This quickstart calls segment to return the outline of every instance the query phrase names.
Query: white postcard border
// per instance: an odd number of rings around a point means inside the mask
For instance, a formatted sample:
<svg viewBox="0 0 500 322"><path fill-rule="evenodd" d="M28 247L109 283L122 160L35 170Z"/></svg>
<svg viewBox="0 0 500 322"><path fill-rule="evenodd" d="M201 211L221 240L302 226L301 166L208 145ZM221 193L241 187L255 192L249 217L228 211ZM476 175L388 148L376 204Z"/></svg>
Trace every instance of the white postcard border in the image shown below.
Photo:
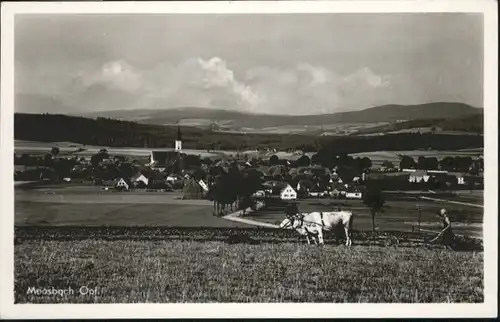
<svg viewBox="0 0 500 322"><path fill-rule="evenodd" d="M0 313L2 318L79 318L182 317L201 318L224 317L252 317L256 318L291 317L314 318L327 317L356 317L360 318L381 317L497 317L497 270L498 212L497 203L498 181L497 136L498 105L497 90L498 52L497 5L495 1L418 1L308 1L179 2L40 2L36 3L20 2L2 3L1 118L1 168L9 179L2 180L1 194L3 209L0 224L1 235L0 286ZM136 14L161 13L319 13L324 12L382 13L395 12L475 12L484 14L485 59L484 64L485 159L484 274L485 303L479 304L276 304L75 304L14 304L13 279L14 230L13 183L13 96L14 91L13 20L15 14L22 13L132 13Z"/></svg>

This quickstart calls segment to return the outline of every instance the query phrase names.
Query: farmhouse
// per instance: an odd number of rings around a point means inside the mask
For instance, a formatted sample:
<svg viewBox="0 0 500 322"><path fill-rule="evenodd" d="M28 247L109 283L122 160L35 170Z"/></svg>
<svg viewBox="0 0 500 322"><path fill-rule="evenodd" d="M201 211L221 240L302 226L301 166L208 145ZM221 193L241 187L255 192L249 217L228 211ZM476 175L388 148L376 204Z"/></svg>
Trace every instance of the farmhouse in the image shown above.
<svg viewBox="0 0 500 322"><path fill-rule="evenodd" d="M430 175L424 170L418 170L416 171L411 173L408 179L410 183L415 183L428 182L429 178L430 180Z"/></svg>
<svg viewBox="0 0 500 322"><path fill-rule="evenodd" d="M133 176L130 179L133 184L137 186L144 186L142 187L148 186L149 179L143 174L140 171Z"/></svg>
<svg viewBox="0 0 500 322"><path fill-rule="evenodd" d="M281 184L280 187L280 198L283 200L292 200L297 199L297 192L288 184Z"/></svg>
<svg viewBox="0 0 500 322"><path fill-rule="evenodd" d="M115 183L115 188L119 190L129 190L130 186L130 185L124 178L120 178L116 184Z"/></svg>
<svg viewBox="0 0 500 322"><path fill-rule="evenodd" d="M200 184L196 181L194 179L190 179L184 186L183 191L183 199L202 199L204 196L204 190Z"/></svg>
<svg viewBox="0 0 500 322"><path fill-rule="evenodd" d="M209 190L208 186L203 180L199 180L198 182L201 187L202 187L205 192L208 192Z"/></svg>
<svg viewBox="0 0 500 322"><path fill-rule="evenodd" d="M335 188L330 192L330 196L336 198L341 197L345 197L346 194L345 187L341 187L339 190L339 188Z"/></svg>
<svg viewBox="0 0 500 322"><path fill-rule="evenodd" d="M309 196L316 197L323 197L326 193L327 195L327 191L325 191L325 189L320 186L319 182L315 182L317 183L309 190Z"/></svg>
<svg viewBox="0 0 500 322"><path fill-rule="evenodd" d="M466 185L467 183L467 177L470 175L463 173L450 173L450 175L455 176L457 180L457 184L462 185Z"/></svg>
<svg viewBox="0 0 500 322"><path fill-rule="evenodd" d="M345 197L351 199L362 199L362 193L358 191L354 192L346 192Z"/></svg>

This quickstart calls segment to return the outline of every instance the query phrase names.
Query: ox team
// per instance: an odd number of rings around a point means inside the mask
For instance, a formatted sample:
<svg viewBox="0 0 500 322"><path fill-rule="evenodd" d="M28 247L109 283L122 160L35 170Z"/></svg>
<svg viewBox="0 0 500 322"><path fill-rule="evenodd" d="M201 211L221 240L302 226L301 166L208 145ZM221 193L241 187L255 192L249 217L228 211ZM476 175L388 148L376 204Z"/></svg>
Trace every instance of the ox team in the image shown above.
<svg viewBox="0 0 500 322"><path fill-rule="evenodd" d="M315 244L324 244L323 231L326 230L335 230L343 227L346 238L346 246L351 246L352 242L351 237L353 222L353 214L349 211L314 212L310 213L300 213L296 205L294 204L287 207L286 212L286 218L280 223L280 228L285 229L294 229L302 235L306 237L308 243L310 244L310 239L312 239Z"/></svg>
<svg viewBox="0 0 500 322"><path fill-rule="evenodd" d="M351 211L340 211L300 213L296 205L294 204L287 206L286 217L280 224L280 228L285 229L294 229L300 234L306 237L308 244L310 244L312 239L315 244L324 244L323 230L331 230L338 231L339 228L344 230L346 239L346 246L352 246L352 240L351 236L353 224L353 215ZM442 244L449 248L453 248L453 235L451 227L451 223L446 209L441 209L438 214L442 222L443 227L441 231L431 242L438 240L441 236L442 240Z"/></svg>

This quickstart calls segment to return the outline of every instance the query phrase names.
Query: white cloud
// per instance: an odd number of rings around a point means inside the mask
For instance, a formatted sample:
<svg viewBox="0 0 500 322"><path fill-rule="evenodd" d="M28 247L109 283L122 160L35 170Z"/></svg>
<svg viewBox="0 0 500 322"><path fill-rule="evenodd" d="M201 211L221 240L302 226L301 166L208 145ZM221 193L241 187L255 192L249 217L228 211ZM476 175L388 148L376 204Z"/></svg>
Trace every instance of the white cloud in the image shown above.
<svg viewBox="0 0 500 322"><path fill-rule="evenodd" d="M254 108L260 104L261 100L257 93L256 93L247 85L237 80L234 75L234 72L228 68L225 61L218 57L214 57L208 60L198 59L199 64L205 73L203 80L205 89L209 89L216 87L227 90L229 95L230 94L235 96L238 107L247 110L254 110Z"/></svg>
<svg viewBox="0 0 500 322"><path fill-rule="evenodd" d="M142 87L141 74L126 62L122 60L117 61L112 61L105 64L98 70L90 73L83 72L78 75L84 86L101 85L108 86L110 89L121 90L128 92L134 92L140 89Z"/></svg>
<svg viewBox="0 0 500 322"><path fill-rule="evenodd" d="M390 86L388 80L381 76L374 73L368 67L364 67L359 69L355 72L349 75L344 78L344 82L347 84L358 85L362 84L374 88Z"/></svg>
<svg viewBox="0 0 500 322"><path fill-rule="evenodd" d="M207 59L199 58L186 60L178 64L165 63L149 70L140 71L123 60L108 62L95 71L79 73L80 90L96 85L105 86L116 97L116 90L121 91L128 96L135 95L127 107L120 100L120 106L112 106L114 101L110 99L109 109L120 108L168 108L190 106L231 109L250 112L265 113L311 114L320 113L332 113L352 109L359 109L369 107L389 96L391 87L387 77L376 74L366 66L346 75L341 75L321 66L304 63L288 68L277 68L261 66L245 70L232 70L226 61L219 57ZM105 92L100 94L100 99L106 100Z"/></svg>
<svg viewBox="0 0 500 322"><path fill-rule="evenodd" d="M282 69L260 67L247 71L247 79L252 88L262 97L266 98L266 106L261 106L261 110L272 112L281 113L288 111L294 114L333 113L357 107L371 107L370 100L379 101L384 97L388 97L390 84L386 78L375 74L368 68L362 68L347 75L341 75L323 67L306 63L302 63L292 68Z"/></svg>

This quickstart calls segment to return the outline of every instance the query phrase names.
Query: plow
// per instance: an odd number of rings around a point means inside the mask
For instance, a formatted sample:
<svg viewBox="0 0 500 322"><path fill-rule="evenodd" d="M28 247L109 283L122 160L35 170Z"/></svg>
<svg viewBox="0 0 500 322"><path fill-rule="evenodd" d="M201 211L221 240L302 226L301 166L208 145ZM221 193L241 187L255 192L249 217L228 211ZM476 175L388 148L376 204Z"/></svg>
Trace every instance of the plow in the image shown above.
<svg viewBox="0 0 500 322"><path fill-rule="evenodd" d="M442 232L433 231L433 230L420 229L420 231L425 233L429 233L432 235L430 236L424 235L424 242L427 243L433 243L439 239L442 235Z"/></svg>

